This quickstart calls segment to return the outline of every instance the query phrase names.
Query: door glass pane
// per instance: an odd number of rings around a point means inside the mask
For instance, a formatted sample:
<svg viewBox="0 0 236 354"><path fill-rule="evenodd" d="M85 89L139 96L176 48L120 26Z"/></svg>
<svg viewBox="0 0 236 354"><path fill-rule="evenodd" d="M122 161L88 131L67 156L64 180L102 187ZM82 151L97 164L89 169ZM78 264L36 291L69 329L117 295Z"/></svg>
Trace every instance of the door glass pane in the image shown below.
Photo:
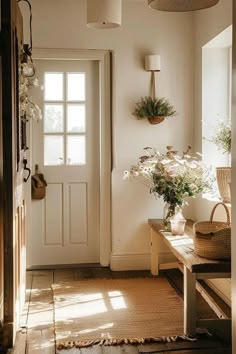
<svg viewBox="0 0 236 354"><path fill-rule="evenodd" d="M63 136L44 136L44 165L60 165L64 163L64 157Z"/></svg>
<svg viewBox="0 0 236 354"><path fill-rule="evenodd" d="M85 132L85 105L79 105L71 104L67 106L67 132L77 132L81 133Z"/></svg>
<svg viewBox="0 0 236 354"><path fill-rule="evenodd" d="M85 74L83 73L67 73L67 100L70 101L84 101L85 99Z"/></svg>
<svg viewBox="0 0 236 354"><path fill-rule="evenodd" d="M44 132L49 133L54 133L63 132L63 105L59 104L45 104L44 109Z"/></svg>
<svg viewBox="0 0 236 354"><path fill-rule="evenodd" d="M63 73L45 73L44 92L44 97L46 101L62 101L63 99Z"/></svg>
<svg viewBox="0 0 236 354"><path fill-rule="evenodd" d="M84 165L86 162L86 143L85 145L86 140L85 136L67 136L67 165Z"/></svg>

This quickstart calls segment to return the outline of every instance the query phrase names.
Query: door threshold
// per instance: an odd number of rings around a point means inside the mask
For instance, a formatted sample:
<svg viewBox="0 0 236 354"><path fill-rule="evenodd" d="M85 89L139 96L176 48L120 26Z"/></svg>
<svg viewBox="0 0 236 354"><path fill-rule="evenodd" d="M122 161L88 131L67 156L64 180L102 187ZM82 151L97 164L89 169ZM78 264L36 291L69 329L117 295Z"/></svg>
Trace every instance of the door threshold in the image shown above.
<svg viewBox="0 0 236 354"><path fill-rule="evenodd" d="M65 264L47 265L35 265L27 268L27 271L42 270L62 269L88 268L98 268L102 267L100 263L83 263L79 264Z"/></svg>

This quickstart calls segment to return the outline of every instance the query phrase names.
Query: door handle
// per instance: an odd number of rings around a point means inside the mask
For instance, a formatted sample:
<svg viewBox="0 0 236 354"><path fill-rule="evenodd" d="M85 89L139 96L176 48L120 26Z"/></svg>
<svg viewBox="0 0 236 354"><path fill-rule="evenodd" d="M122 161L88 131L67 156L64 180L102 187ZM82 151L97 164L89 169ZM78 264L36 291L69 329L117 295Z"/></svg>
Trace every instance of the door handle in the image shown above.
<svg viewBox="0 0 236 354"><path fill-rule="evenodd" d="M27 182L31 174L31 172L30 168L27 167L27 159L23 159L24 170L28 171L28 175L25 179L24 177L24 182Z"/></svg>

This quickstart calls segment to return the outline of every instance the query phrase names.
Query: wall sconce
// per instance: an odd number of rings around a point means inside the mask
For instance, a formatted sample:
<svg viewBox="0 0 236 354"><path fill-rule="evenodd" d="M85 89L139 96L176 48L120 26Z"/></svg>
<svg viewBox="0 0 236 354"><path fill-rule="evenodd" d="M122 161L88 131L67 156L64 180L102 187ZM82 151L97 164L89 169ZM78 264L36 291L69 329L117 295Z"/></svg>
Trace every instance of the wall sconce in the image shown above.
<svg viewBox="0 0 236 354"><path fill-rule="evenodd" d="M151 94L152 98L155 98L156 96L155 81L155 73L161 71L161 60L160 55L148 55L146 56L145 57L145 70L151 72Z"/></svg>
<svg viewBox="0 0 236 354"><path fill-rule="evenodd" d="M121 25L122 2L122 0L87 0L87 26L93 28L102 29L106 29L118 27Z"/></svg>
<svg viewBox="0 0 236 354"><path fill-rule="evenodd" d="M198 10L209 8L216 5L219 1L220 0L148 0L148 4L151 8L162 11L177 12L193 11Z"/></svg>

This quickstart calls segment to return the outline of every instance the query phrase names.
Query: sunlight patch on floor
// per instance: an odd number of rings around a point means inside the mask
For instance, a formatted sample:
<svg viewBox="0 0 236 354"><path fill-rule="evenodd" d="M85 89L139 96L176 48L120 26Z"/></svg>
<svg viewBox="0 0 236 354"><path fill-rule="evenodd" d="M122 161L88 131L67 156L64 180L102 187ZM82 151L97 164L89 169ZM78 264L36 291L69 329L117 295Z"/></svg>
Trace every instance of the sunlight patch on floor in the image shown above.
<svg viewBox="0 0 236 354"><path fill-rule="evenodd" d="M108 292L109 298L110 296L110 301L113 309L116 310L122 309L126 309L127 307L125 303L124 298L121 292L119 291L111 291L113 292Z"/></svg>
<svg viewBox="0 0 236 354"><path fill-rule="evenodd" d="M89 300L89 304L87 307L83 305L87 302L86 301L82 301L82 303L78 302L74 304L73 301L66 304L60 303L61 306L59 307L57 311L59 320L61 318L65 320L65 310L67 313L67 319L81 318L94 315L103 313L108 311L108 310L103 299L98 300L90 301Z"/></svg>

